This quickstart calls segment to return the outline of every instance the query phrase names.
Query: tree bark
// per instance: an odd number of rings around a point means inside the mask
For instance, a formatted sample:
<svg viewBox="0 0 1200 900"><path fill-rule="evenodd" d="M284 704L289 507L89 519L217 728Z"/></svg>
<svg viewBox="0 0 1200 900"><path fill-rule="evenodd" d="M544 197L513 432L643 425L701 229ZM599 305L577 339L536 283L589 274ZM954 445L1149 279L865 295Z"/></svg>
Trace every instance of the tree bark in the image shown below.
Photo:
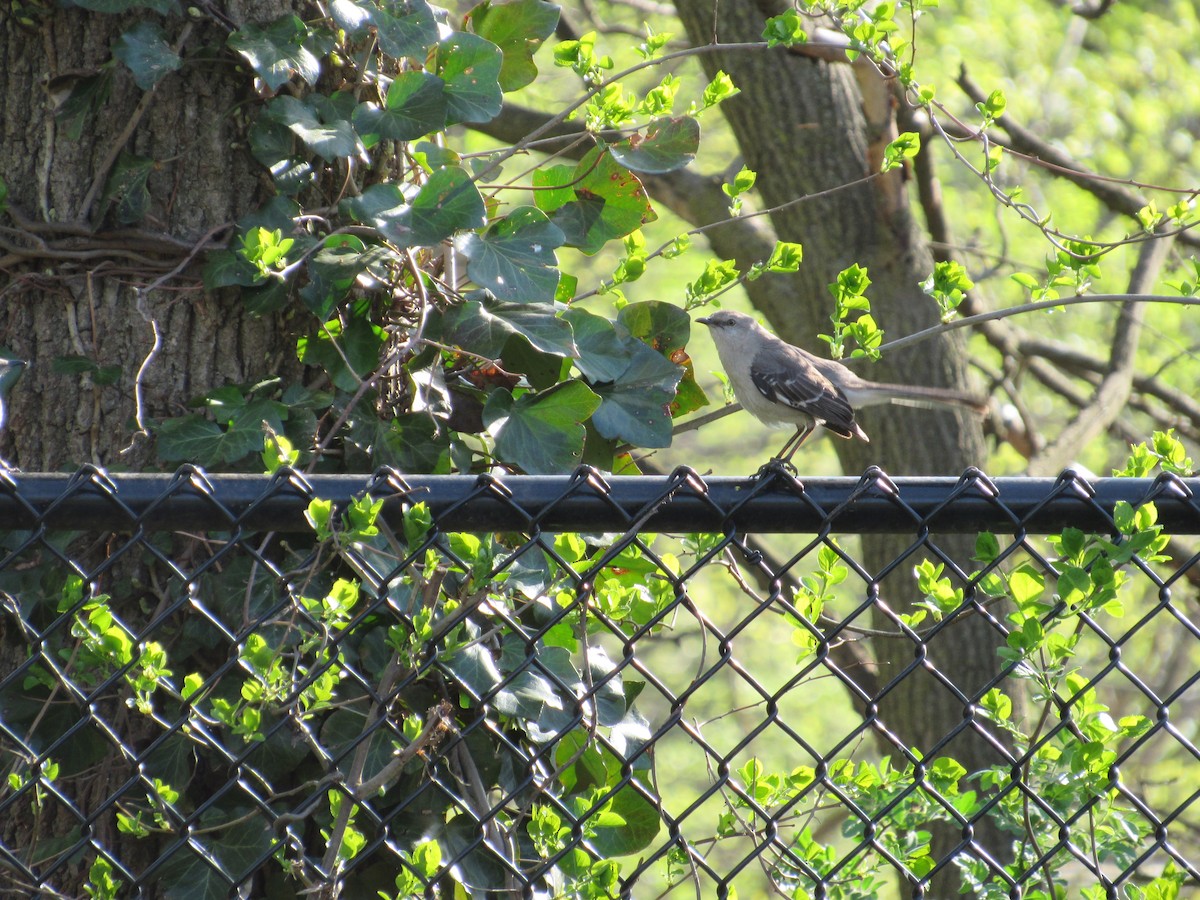
<svg viewBox="0 0 1200 900"><path fill-rule="evenodd" d="M238 115L247 81L221 53L227 32L218 19L159 18L145 10L123 17L47 7L28 26L12 15L0 18L0 70L6 74L0 98L0 174L8 188L10 211L0 216L0 343L31 365L11 394L7 429L0 439L0 456L27 471L50 471L90 463L127 471L156 467L153 439L135 435L137 418L146 423L182 412L182 401L219 386L299 374L294 337L277 316L250 316L237 292L205 293L200 280L200 248L228 235L228 225L266 200L265 173L246 151L243 120ZM42 884L21 886L32 895L51 887L63 896L82 896L86 870L46 850L55 840L88 835L125 864L147 863L157 856L155 839L137 841L117 832L111 796L126 787L137 801L139 718L101 696L84 706L59 689L46 704L56 719L74 717L88 724L66 742L47 749L47 729L5 746L6 770L41 754L65 762L56 784L70 803L51 798L40 814L24 804L0 826L0 843L29 852L28 866L49 874ZM170 44L182 43L183 66L144 93L122 65L113 66L111 95L74 140L64 119L55 115L54 94L111 61L113 41L141 17L160 22ZM158 600L129 563L104 568L104 541L71 555L85 567L83 575L135 621ZM117 223L103 189L121 151L152 159L149 214L134 225ZM0 669L12 671L41 647L6 614L0 617ZM280 14L281 4L229 4L228 15L240 22L250 8L256 21ZM111 384L98 374L101 367L119 367ZM121 734L128 752L119 751L107 734ZM4 706L33 699L3 697ZM131 872L116 872L128 887Z"/></svg>
<svg viewBox="0 0 1200 900"><path fill-rule="evenodd" d="M826 288L843 268L858 262L869 270L872 313L889 335L903 335L937 324L937 305L919 288L934 266L927 240L912 213L904 169L866 179L879 171L883 148L895 136L894 97L889 84L874 70L864 70L862 90L852 65L815 58L798 51L704 53L700 58L710 78L718 69L729 73L741 93L722 105L748 167L758 173L757 187L765 207L776 207L810 194L830 193L784 207L771 215L779 238L804 244L804 260L785 302L754 298L777 333L820 354L826 352L814 335L829 329L830 302ZM896 736L899 746L885 741L882 750L897 759L908 746L927 754L964 719L964 704L928 671L934 666L970 697L998 671L997 645L1004 640L981 616L966 616L921 645L900 637L874 647L880 670L879 720ZM985 449L980 419L967 412L916 410L891 405L866 411L859 417L872 442L837 441L837 450L844 469L853 473L875 464L892 474L947 474L984 461ZM935 385L971 391L965 342L960 336L948 336L886 356L881 363L857 371L872 380ZM786 5L765 0L726 0L717 6L702 0L676 0L676 6L694 44L759 41L765 17L782 13ZM864 538L862 558L873 588L894 611L904 611L917 598L911 566L934 552L908 538ZM1001 756L979 739L956 739L939 751L957 759L971 771L1002 762ZM934 535L937 547L967 569L974 544L970 538ZM937 829L934 854L950 853L962 837L958 827ZM938 896L958 896L953 875L933 882ZM997 853L1003 838L976 830L976 838ZM875 626L892 630L897 626L875 606ZM926 659L890 686L889 680L905 672L919 654ZM912 559L896 562L914 542Z"/></svg>

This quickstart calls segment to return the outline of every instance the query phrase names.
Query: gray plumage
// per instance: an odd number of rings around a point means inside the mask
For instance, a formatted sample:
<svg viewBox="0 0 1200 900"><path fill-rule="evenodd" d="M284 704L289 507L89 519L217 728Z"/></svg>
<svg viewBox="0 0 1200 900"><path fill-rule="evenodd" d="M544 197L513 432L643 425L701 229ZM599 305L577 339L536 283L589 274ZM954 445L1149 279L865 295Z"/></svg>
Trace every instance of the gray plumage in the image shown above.
<svg viewBox="0 0 1200 900"><path fill-rule="evenodd" d="M777 458L786 462L818 424L846 439L856 437L869 442L869 438L855 420L855 409L882 403L896 403L923 406L959 406L981 411L987 407L983 401L959 392L941 388L873 382L861 378L836 361L819 358L772 335L749 316L729 309L696 320L709 328L734 393L741 405L764 424L792 424L798 429Z"/></svg>

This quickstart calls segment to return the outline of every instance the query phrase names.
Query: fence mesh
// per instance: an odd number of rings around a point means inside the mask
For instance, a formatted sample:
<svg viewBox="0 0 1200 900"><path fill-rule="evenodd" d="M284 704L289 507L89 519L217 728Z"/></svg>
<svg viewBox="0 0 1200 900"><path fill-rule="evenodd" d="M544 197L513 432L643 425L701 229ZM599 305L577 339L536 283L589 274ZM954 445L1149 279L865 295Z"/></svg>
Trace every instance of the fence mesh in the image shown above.
<svg viewBox="0 0 1200 900"><path fill-rule="evenodd" d="M776 469L751 480L707 479L682 469L668 478L606 479L589 469L561 479L407 479L387 471L366 479L210 477L190 467L170 476L111 476L90 467L69 476L0 475L0 677L0 883L11 896L280 897L665 897L906 897L1169 896L1200 884L1200 767L1195 714L1200 676L1199 557L1185 537L1200 531L1193 480L992 480L973 470L958 479L889 479L881 472L810 483Z"/></svg>

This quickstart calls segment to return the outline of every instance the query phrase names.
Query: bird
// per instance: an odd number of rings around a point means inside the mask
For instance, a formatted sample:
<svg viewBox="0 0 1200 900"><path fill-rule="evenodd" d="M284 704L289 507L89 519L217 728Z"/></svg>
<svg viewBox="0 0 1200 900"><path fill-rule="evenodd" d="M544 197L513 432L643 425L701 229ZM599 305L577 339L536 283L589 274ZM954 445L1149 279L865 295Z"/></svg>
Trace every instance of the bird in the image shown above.
<svg viewBox="0 0 1200 900"><path fill-rule="evenodd" d="M980 413L987 409L985 400L945 388L874 382L860 378L842 364L816 356L773 335L749 315L731 310L722 310L695 320L708 327L736 399L757 419L767 425L790 424L798 428L774 459L786 464L819 424L838 436L870 442L869 437L855 419L855 411L865 406L892 403L929 407L938 406L964 407Z"/></svg>

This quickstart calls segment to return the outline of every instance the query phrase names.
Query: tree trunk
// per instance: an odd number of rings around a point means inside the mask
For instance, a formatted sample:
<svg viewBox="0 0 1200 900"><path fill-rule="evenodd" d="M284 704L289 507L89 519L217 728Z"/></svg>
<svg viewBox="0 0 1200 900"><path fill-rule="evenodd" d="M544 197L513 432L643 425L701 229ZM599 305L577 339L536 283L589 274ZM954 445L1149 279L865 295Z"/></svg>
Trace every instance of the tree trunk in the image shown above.
<svg viewBox="0 0 1200 900"><path fill-rule="evenodd" d="M891 88L874 69L865 72L866 96L849 64L815 58L801 49L704 54L700 57L710 77L719 69L729 73L742 93L722 105L766 207L775 207L821 191L829 194L785 207L771 214L779 238L804 244L804 261L796 277L791 301L761 309L778 334L823 355L827 351L814 335L829 330L830 298L826 288L843 268L858 262L869 270L872 313L890 337L908 334L938 323L936 305L918 286L932 272L933 258L910 206L904 169L861 181L879 170L883 148L896 134ZM917 410L890 405L865 411L860 419L872 442L836 441L843 468L851 474L877 464L890 474L954 474L986 458L980 418L966 412ZM920 665L881 695L878 716L901 744L927 753L963 720L964 705ZM997 672L1000 637L982 618L967 616L924 646L928 661L969 696ZM887 355L880 364L856 370L872 380L945 386L971 391L965 342L961 337L947 336ZM765 18L785 11L785 3L727 0L716 7L704 0L675 0L693 43L760 41ZM886 569L912 542L912 538L865 538L862 559L889 608L902 612L917 598L911 566L932 553L919 546L910 561ZM883 685L904 671L921 648L900 636L873 647ZM957 739L941 750L973 771L1002 761L982 740ZM966 568L974 546L971 538L934 536L938 548ZM961 837L957 827L937 832L933 852L940 856L955 848ZM938 896L957 896L952 877L934 881ZM898 628L876 608L876 627L894 631ZM995 853L1003 840L994 834L981 838ZM882 749L899 760L900 748L886 742Z"/></svg>
<svg viewBox="0 0 1200 900"><path fill-rule="evenodd" d="M294 338L276 316L252 317L236 292L206 293L200 281L200 248L228 238L230 224L265 201L264 170L246 151L243 120L237 115L246 81L221 54L227 32L216 19L161 18L143 10L127 17L48 8L26 24L10 13L0 20L0 68L5 74L0 110L0 173L8 189L9 211L0 218L0 343L31 365L11 394L8 426L0 441L0 456L27 471L50 471L89 463L129 471L156 467L155 443L137 425L180 413L182 401L224 384L298 375ZM40 814L23 803L0 826L0 843L29 853L25 865L47 874L39 887L81 897L87 871L48 850L58 840L88 836L126 863L145 863L157 856L154 839L135 841L115 830L115 809L100 802L135 780L143 761L120 753L107 734L120 734L136 755L140 718L98 696L90 708L71 701L60 688L52 697L56 717L83 719L89 724L57 748L47 751L45 733L22 735L22 745L4 742L6 772L30 764L40 753L63 764L56 784L70 803L51 798ZM73 139L68 118L54 115L55 96L100 73L119 34L141 19L159 22L172 47L182 44L183 68L164 77L150 93L138 89L126 67L111 66L111 94ZM121 225L104 190L123 153L154 160L147 181L149 204L144 219ZM97 575L82 572L135 620L157 600L124 562ZM7 614L0 619L0 669L10 671L26 662L35 646ZM280 6L252 4L254 18L278 16ZM83 565L100 566L105 548L92 548ZM239 4L230 4L234 21L245 17ZM3 697L7 705L30 699Z"/></svg>

